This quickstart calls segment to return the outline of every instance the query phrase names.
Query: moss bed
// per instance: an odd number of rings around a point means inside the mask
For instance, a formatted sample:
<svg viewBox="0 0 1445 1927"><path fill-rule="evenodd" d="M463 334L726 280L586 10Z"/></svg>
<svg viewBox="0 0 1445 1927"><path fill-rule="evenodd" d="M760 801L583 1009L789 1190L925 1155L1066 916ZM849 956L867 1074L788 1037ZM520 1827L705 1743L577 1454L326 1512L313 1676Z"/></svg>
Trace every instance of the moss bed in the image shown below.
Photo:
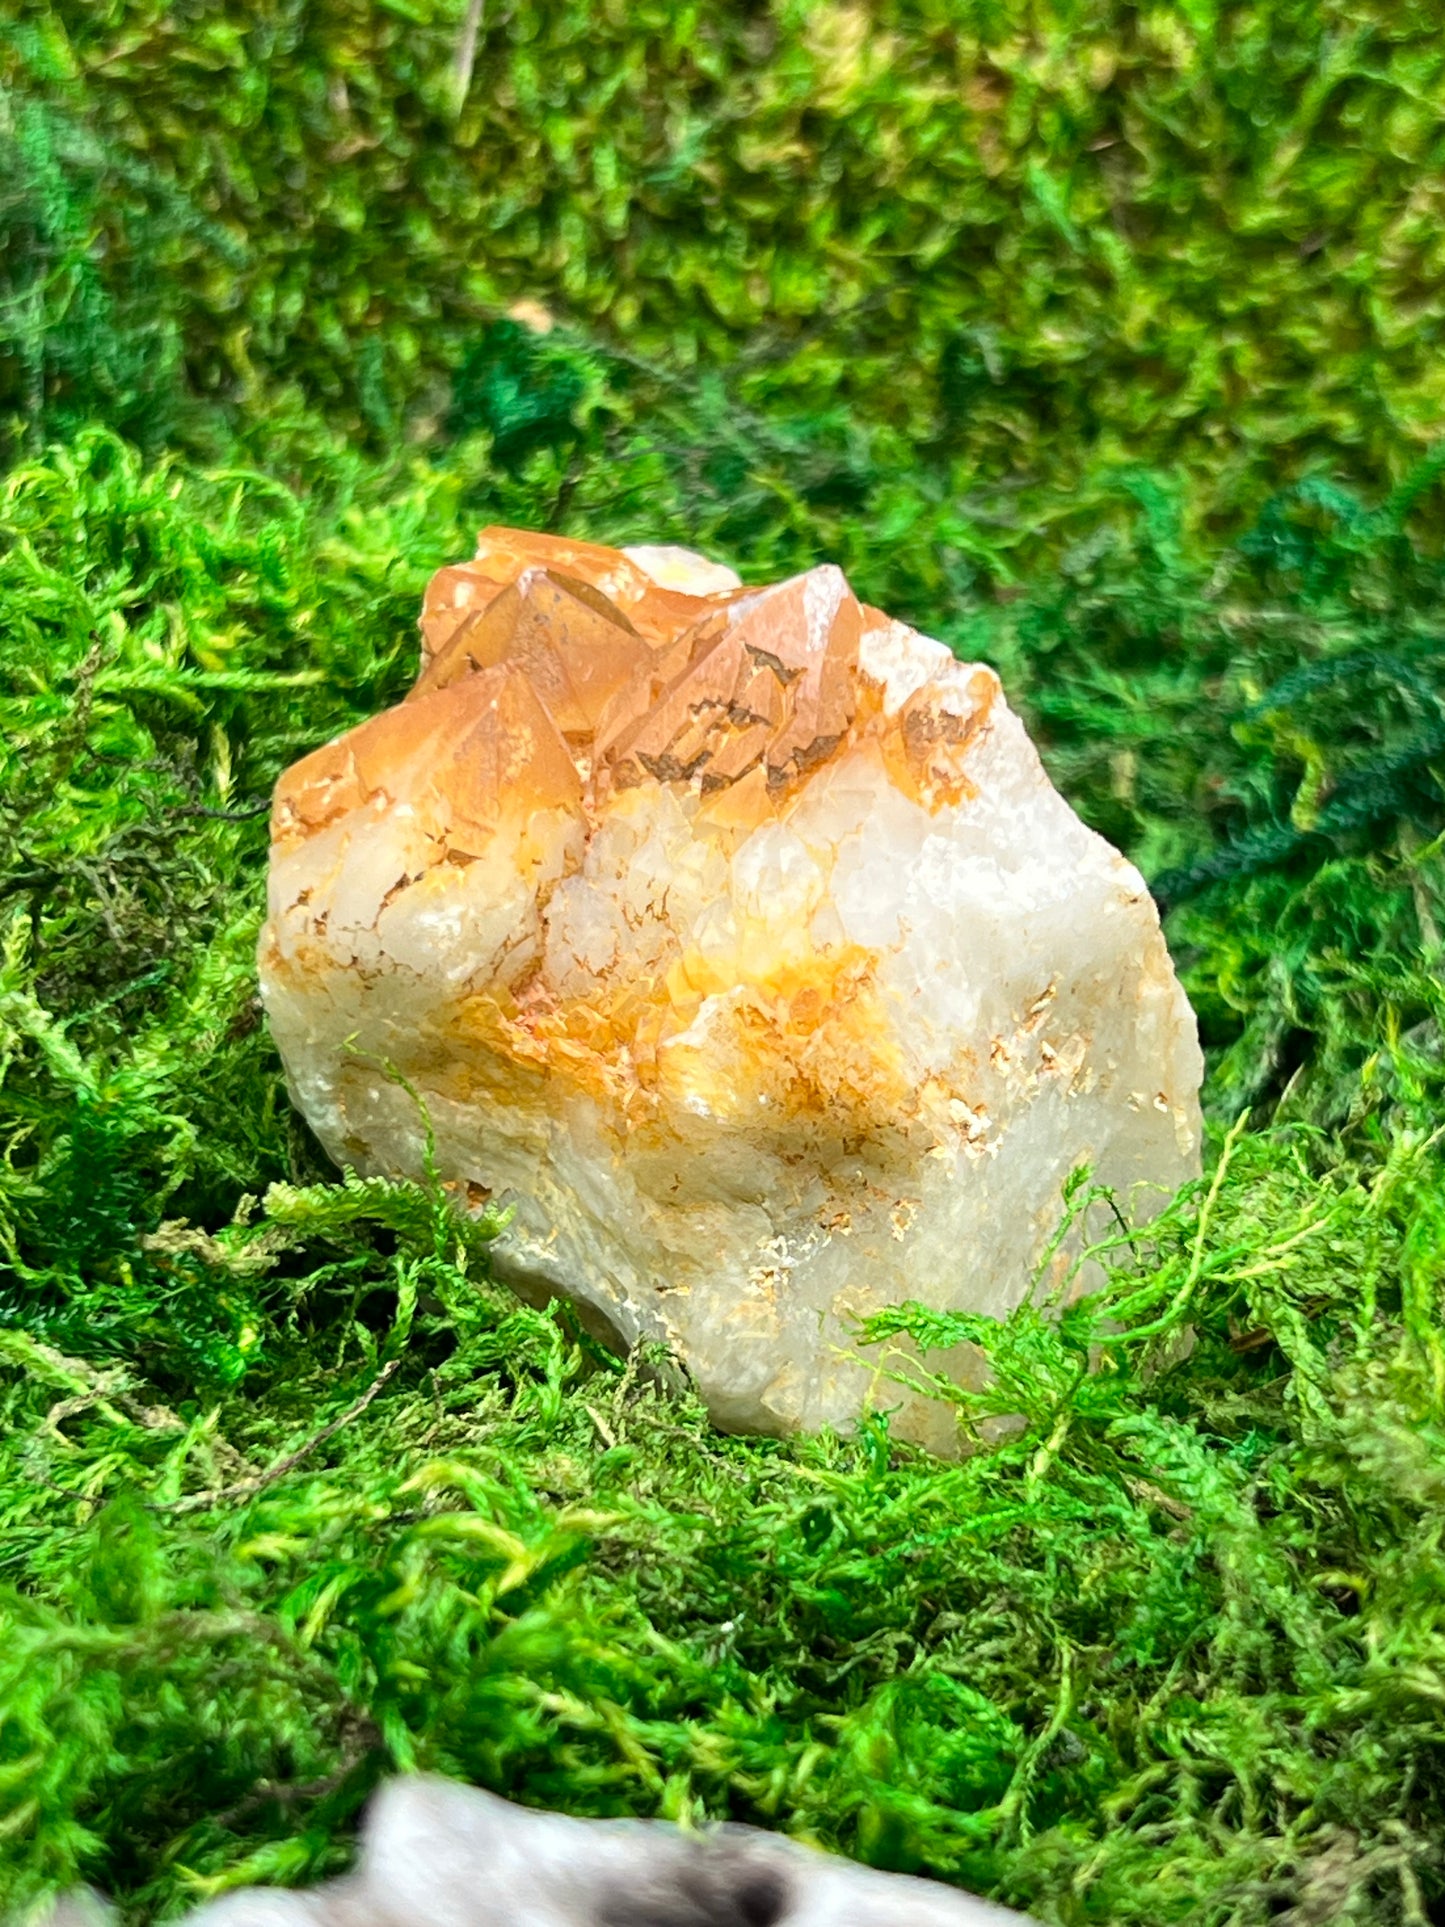
<svg viewBox="0 0 1445 1927"><path fill-rule="evenodd" d="M1423 1923L1445 1920L1445 988L1445 588L1439 274L1445 69L1436 10L1397 4L964 4L516 5L486 12L466 87L463 0L13 0L0 17L0 1910L89 1879L140 1923L245 1881L305 1882L345 1865L360 1806L381 1774L417 1764L572 1813L740 1818L986 1892L1052 1923ZM290 1110L254 994L269 788L288 761L405 689L422 582L490 520L704 547L756 578L831 558L866 596L999 668L1065 792L1154 882L1209 1051L1207 1175L1151 1228L1110 1244L1107 1287L1066 1314L982 1327L903 1310L858 1337L988 1345L996 1389L958 1402L963 1426L1022 1412L1026 1427L950 1466L865 1432L788 1444L719 1437L689 1397L488 1284L486 1225L462 1230L429 1190L338 1178Z"/></svg>

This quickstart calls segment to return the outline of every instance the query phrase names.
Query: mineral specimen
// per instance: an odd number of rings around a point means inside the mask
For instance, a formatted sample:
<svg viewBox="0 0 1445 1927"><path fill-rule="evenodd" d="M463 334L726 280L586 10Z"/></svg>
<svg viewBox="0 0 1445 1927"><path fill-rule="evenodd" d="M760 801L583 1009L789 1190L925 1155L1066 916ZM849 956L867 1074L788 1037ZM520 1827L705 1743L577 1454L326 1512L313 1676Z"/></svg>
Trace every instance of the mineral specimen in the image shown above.
<svg viewBox="0 0 1445 1927"><path fill-rule="evenodd" d="M675 549L630 552L492 527L471 562L438 572L424 600L422 673L408 699L306 758L281 779L274 808L269 917L259 948L263 994L296 1101L334 1159L365 1173L422 1175L428 1152L460 1209L509 1208L497 1265L530 1296L568 1295L615 1342L661 1341L684 1361L720 1424L768 1433L854 1422L868 1404L893 1405L899 1434L946 1447L952 1422L939 1402L897 1389L855 1346L859 1316L903 1300L1003 1315L1070 1261L1064 1248L1041 1274L1070 1172L1085 1164L1137 1214L1198 1169L1200 1059L1194 1026L1142 878L1057 795L993 674L862 604L833 566L760 588ZM967 1346L948 1365L966 1383L980 1367Z"/></svg>
<svg viewBox="0 0 1445 1927"><path fill-rule="evenodd" d="M367 1816L358 1871L310 1891L239 1890L200 1908L185 1927L1029 1927L1022 1917L921 1879L881 1874L748 1827L730 1825L702 1835L686 1835L662 1822L581 1820L525 1809L489 1794L439 1779L418 1776L391 1782L380 1791ZM72 1907L64 1927L93 1927Z"/></svg>

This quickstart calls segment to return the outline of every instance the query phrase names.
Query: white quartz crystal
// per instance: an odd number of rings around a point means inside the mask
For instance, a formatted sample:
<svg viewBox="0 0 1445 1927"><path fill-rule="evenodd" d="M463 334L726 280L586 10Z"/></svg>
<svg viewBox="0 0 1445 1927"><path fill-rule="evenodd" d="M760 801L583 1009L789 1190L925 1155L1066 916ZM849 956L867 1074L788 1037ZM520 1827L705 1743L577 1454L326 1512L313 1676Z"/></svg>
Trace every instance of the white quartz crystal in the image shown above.
<svg viewBox="0 0 1445 1927"><path fill-rule="evenodd" d="M851 1424L867 1406L893 1408L895 1431L945 1450L953 1437L946 1408L898 1388L854 1342L858 1318L902 1300L1004 1316L1028 1293L1060 1218L1062 1185L1082 1165L1141 1216L1198 1169L1200 1049L1142 877L1058 796L994 675L859 603L828 567L767 590L747 589L581 543L484 530L475 563L440 572L423 610L424 669L411 699L298 765L279 786L260 975L294 1098L333 1157L364 1172L422 1175L427 1128L459 1209L509 1208L497 1266L530 1295L564 1294L620 1344L661 1340L684 1362L721 1425L768 1432ZM979 1369L965 1348L950 1364L965 1381Z"/></svg>
<svg viewBox="0 0 1445 1927"><path fill-rule="evenodd" d="M377 1794L367 1818L357 1871L307 1892L244 1888L211 1902L189 1917L186 1927L1029 1927L1025 1918L929 1881L879 1873L754 1829L734 1825L691 1836L659 1821L586 1821L523 1808L487 1793L427 1776L393 1780ZM72 1910L50 1927L91 1927Z"/></svg>

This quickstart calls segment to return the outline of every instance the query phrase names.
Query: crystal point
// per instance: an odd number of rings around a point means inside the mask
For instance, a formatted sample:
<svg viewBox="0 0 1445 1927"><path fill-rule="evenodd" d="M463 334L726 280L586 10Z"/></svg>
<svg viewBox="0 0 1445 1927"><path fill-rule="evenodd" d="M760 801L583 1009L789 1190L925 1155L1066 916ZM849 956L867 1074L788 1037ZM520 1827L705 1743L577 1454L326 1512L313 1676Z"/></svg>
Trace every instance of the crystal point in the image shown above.
<svg viewBox="0 0 1445 1927"><path fill-rule="evenodd" d="M566 1294L619 1343L661 1339L684 1360L720 1423L772 1432L852 1423L871 1402L895 1407L895 1430L941 1448L952 1439L946 1407L890 1384L853 1345L857 1318L902 1299L1002 1316L1029 1292L1059 1222L1063 1181L1082 1164L1140 1213L1198 1168L1199 1045L1143 880L1053 790L995 675L862 604L831 566L759 589L684 551L597 545L493 527L470 562L437 573L422 608L423 669L410 698L300 762L278 786L261 983L296 1101L337 1161L371 1172L420 1174L429 1155L463 1210L487 1200L512 1208L497 1263L528 1295ZM980 1366L964 1347L949 1364L966 1381Z"/></svg>

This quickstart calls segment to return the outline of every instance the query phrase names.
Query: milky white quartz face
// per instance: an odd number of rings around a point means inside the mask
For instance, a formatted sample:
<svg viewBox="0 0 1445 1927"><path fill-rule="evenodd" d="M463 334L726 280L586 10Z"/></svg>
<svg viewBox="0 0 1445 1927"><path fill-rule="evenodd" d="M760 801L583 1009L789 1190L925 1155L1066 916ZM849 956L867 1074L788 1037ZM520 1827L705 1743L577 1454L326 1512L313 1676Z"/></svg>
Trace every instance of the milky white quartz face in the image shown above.
<svg viewBox="0 0 1445 1927"><path fill-rule="evenodd" d="M762 590L688 571L674 558L490 529L474 563L441 573L427 595L423 671L412 698L298 765L278 788L261 986L296 1101L333 1157L364 1172L421 1175L429 1126L439 1170L461 1209L507 1208L497 1268L531 1298L565 1295L613 1342L662 1341L683 1361L720 1424L764 1433L852 1425L870 1405L891 1408L896 1432L942 1450L954 1439L948 1407L898 1387L855 1342L857 1320L902 1300L1002 1316L1063 1273L1068 1247L1042 1276L1069 1175L1084 1165L1138 1218L1198 1171L1200 1048L1143 879L1058 796L993 674L863 605L828 567ZM980 1359L960 1347L947 1368L977 1383Z"/></svg>
<svg viewBox="0 0 1445 1927"><path fill-rule="evenodd" d="M703 595L740 588L742 579L731 568L710 560L688 549L673 545L634 545L620 552L635 563L660 587L697 595Z"/></svg>

